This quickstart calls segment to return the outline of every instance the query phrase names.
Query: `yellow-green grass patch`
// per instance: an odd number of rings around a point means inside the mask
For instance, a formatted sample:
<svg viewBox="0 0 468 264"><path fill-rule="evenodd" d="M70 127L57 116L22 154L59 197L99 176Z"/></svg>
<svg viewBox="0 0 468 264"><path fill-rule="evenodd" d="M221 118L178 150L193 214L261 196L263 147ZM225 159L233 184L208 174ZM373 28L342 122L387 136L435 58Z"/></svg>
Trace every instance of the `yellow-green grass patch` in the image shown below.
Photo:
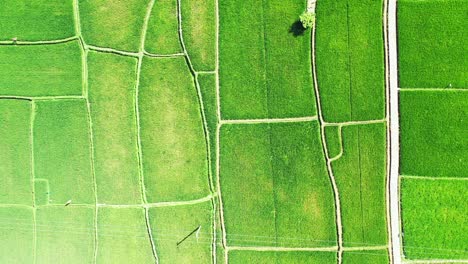
<svg viewBox="0 0 468 264"><path fill-rule="evenodd" d="M317 75L323 113L325 120L331 122L341 122L355 120L365 120L382 119L385 115L384 51L382 20L382 1L368 0L361 1L343 0L336 1L325 1L317 4L317 18L316 55Z"/></svg>
<svg viewBox="0 0 468 264"><path fill-rule="evenodd" d="M63 44L43 45L0 46L0 87L0 95L19 96L52 96L81 95L82 91L82 72L81 51L77 40Z"/></svg>
<svg viewBox="0 0 468 264"><path fill-rule="evenodd" d="M182 52L182 49L179 41L178 28L177 0L157 0L154 5L149 19L147 33L146 32L145 50L155 54L170 54Z"/></svg>
<svg viewBox="0 0 468 264"><path fill-rule="evenodd" d="M295 251L287 252L261 251L229 251L229 263L236 264L244 264L248 263L263 264L269 264L273 263L280 264L333 264L337 262L336 256L336 252L293 252Z"/></svg>
<svg viewBox="0 0 468 264"><path fill-rule="evenodd" d="M410 259L468 259L468 254L466 247L468 240L468 217L467 219L468 207L466 201L468 197L468 181L420 179L403 178L401 181L401 194L403 247L405 258Z"/></svg>
<svg viewBox="0 0 468 264"><path fill-rule="evenodd" d="M212 254L211 256L213 230L212 207L210 201L198 204L182 206L174 206L155 208L149 210L152 231L158 258L161 263L211 263ZM198 228L197 232L191 233ZM177 245L178 241L182 243Z"/></svg>
<svg viewBox="0 0 468 264"><path fill-rule="evenodd" d="M303 122L305 123L237 125L226 125L221 128L221 172L220 176L226 228L228 244L238 246L277 246L300 247L324 247L336 245L336 235L333 196L327 173L320 140L318 122Z"/></svg>
<svg viewBox="0 0 468 264"><path fill-rule="evenodd" d="M440 0L428 1L400 0L398 4L398 38L399 86L403 88L444 88L449 87L468 88L468 45L468 34L464 33L467 27L468 2L464 0Z"/></svg>
<svg viewBox="0 0 468 264"><path fill-rule="evenodd" d="M468 139L467 135L468 119L468 92L462 91L405 91L400 93L400 174L407 175L445 177L468 177L468 170L466 165L468 161Z"/></svg>
<svg viewBox="0 0 468 264"><path fill-rule="evenodd" d="M0 40L9 40L16 38L21 41L22 40L32 41L61 39L73 36L75 32L74 31L73 9L72 0L52 0L42 1L20 0L4 0L1 2L0 15Z"/></svg>
<svg viewBox="0 0 468 264"><path fill-rule="evenodd" d="M312 83L310 59L310 32L295 33L298 28L297 16L305 9L305 1L273 2L274 1L249 0L240 5L235 1L225 1L220 4L220 86L223 118L228 119L258 118L273 117L293 117L314 115L316 113Z"/></svg>
<svg viewBox="0 0 468 264"><path fill-rule="evenodd" d="M202 0L198 1L182 0L181 4L182 18L182 26L184 35L184 39L187 50L193 64L195 70L202 70L206 71L215 69L215 51L216 47L215 43L216 35L216 23L215 0Z"/></svg>
<svg viewBox="0 0 468 264"><path fill-rule="evenodd" d="M117 204L133 204L141 202L141 193L138 158L137 132L135 108L136 62L135 58L90 52L88 57L89 81L89 97L91 108L91 115L93 122L94 152L96 180L98 189L98 198L100 203Z"/></svg>
<svg viewBox="0 0 468 264"><path fill-rule="evenodd" d="M342 145L340 136L341 130L339 126L326 126L325 129L325 138L326 144L328 151L329 157L332 158L336 157L341 153L341 149Z"/></svg>
<svg viewBox="0 0 468 264"><path fill-rule="evenodd" d="M24 100L0 100L0 183L0 203L5 204L21 204L32 205L31 182L31 139L30 135L31 125L31 103Z"/></svg>
<svg viewBox="0 0 468 264"><path fill-rule="evenodd" d="M143 24L149 0L128 0L124 1L104 0L97 1L87 0L79 0L79 5L81 25L82 32L84 39L87 44L118 49L128 51L138 51L140 46Z"/></svg>
<svg viewBox="0 0 468 264"><path fill-rule="evenodd" d="M183 58L168 58L156 59L144 58L143 62L139 95L141 138L143 161L143 168L148 199L150 202L189 200L201 198L209 193L207 160L207 149L197 94L193 79Z"/></svg>
<svg viewBox="0 0 468 264"><path fill-rule="evenodd" d="M120 263L124 264L131 263L154 263L155 261L153 256L151 243L147 229L145 219L145 213L143 208L99 208L98 213L98 249L97 262L102 263Z"/></svg>
<svg viewBox="0 0 468 264"><path fill-rule="evenodd" d="M390 262L388 252L387 250L366 250L364 251L344 251L343 254L343 263L348 264L389 264Z"/></svg>
<svg viewBox="0 0 468 264"><path fill-rule="evenodd" d="M387 245L386 206L386 124L380 123L378 124L346 126L342 127L343 143L343 156L332 163L332 167L340 195L344 246Z"/></svg>
<svg viewBox="0 0 468 264"><path fill-rule="evenodd" d="M94 209L90 208L69 206L65 207L39 207L36 212L37 248L36 252L37 264L58 263L68 264L77 263L92 263L94 258Z"/></svg>
<svg viewBox="0 0 468 264"><path fill-rule="evenodd" d="M93 178L91 173L90 144L87 115L86 112L86 102L83 100L58 100L56 101L38 101L36 104L36 111L33 134L34 140L34 158L35 178L48 179L50 186L50 203L57 204L63 204L69 200L78 203L94 204Z"/></svg>
<svg viewBox="0 0 468 264"><path fill-rule="evenodd" d="M0 244L2 245L0 248L0 263L33 263L33 214L32 209L16 207L0 207Z"/></svg>

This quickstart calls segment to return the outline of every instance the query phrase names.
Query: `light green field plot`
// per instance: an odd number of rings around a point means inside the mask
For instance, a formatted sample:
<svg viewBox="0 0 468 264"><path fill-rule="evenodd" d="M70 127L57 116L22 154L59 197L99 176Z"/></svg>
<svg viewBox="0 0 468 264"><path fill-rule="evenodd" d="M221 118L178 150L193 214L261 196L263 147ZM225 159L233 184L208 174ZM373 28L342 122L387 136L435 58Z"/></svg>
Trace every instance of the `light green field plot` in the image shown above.
<svg viewBox="0 0 468 264"><path fill-rule="evenodd" d="M148 24L148 28L146 36L145 47L146 51L156 54L170 54L182 52L182 49L179 41L178 28L177 0L157 0L154 5Z"/></svg>
<svg viewBox="0 0 468 264"><path fill-rule="evenodd" d="M90 52L88 58L89 94L93 124L95 171L98 190L98 199L100 203L121 204L137 204L141 202L140 182L138 158L136 118L135 111L136 59L122 56Z"/></svg>
<svg viewBox="0 0 468 264"><path fill-rule="evenodd" d="M468 254L466 250L466 246L468 242L468 218L466 217L468 210L466 202L468 195L468 181L439 180L423 179L407 179L403 178L401 183L401 187L403 242L403 246L405 257L409 259L468 259Z"/></svg>
<svg viewBox="0 0 468 264"><path fill-rule="evenodd" d="M31 145L30 132L31 128L30 124L31 114L31 105L29 101L0 100L0 183L0 204L22 204L31 205L32 201L31 188Z"/></svg>
<svg viewBox="0 0 468 264"><path fill-rule="evenodd" d="M144 209L134 208L99 208L98 213L98 250L97 263L120 263L124 264L131 263L154 263L155 261L152 253L151 242L147 230L145 220L145 214Z"/></svg>
<svg viewBox="0 0 468 264"><path fill-rule="evenodd" d="M199 1L181 0L182 22L184 41L195 70L202 70L206 71L215 69L215 51L216 25L215 0L201 0Z"/></svg>
<svg viewBox="0 0 468 264"><path fill-rule="evenodd" d="M384 123L367 125L345 126L342 128L343 138L343 156L332 163L332 167L340 195L342 223L343 225L343 236L344 246L366 246L387 245L386 206L386 127Z"/></svg>
<svg viewBox="0 0 468 264"><path fill-rule="evenodd" d="M384 62L384 48L382 26L382 1L368 0L340 0L338 1L323 1L317 4L317 20L316 53L317 75L323 113L325 120L331 122L340 122L354 120L365 120L382 119L385 113Z"/></svg>
<svg viewBox="0 0 468 264"><path fill-rule="evenodd" d="M37 101L35 108L36 112L35 116L33 138L34 136L34 158L35 178L48 179L50 187L50 195L51 203L56 204L63 204L70 199L75 203L81 203L94 204L93 180L90 165L91 165L88 129L88 121L86 115L86 104L84 100L63 100L61 101Z"/></svg>
<svg viewBox="0 0 468 264"><path fill-rule="evenodd" d="M41 1L19 0L4 0L1 2L0 15L0 40L9 40L16 37L19 40L35 41L42 40L50 40L61 39L73 36L74 32L73 11L72 0L55 0Z"/></svg>
<svg viewBox="0 0 468 264"><path fill-rule="evenodd" d="M87 0L79 0L79 7L81 27L82 32L85 42L88 44L130 51L138 51L140 44L143 24L149 0L128 0L124 1L104 0L97 1Z"/></svg>
<svg viewBox="0 0 468 264"><path fill-rule="evenodd" d="M408 91L400 93L400 167L400 173L404 175L451 177L468 177L468 171L466 165L468 161L468 139L466 131L468 124L468 93L461 91L427 91L419 92Z"/></svg>
<svg viewBox="0 0 468 264"><path fill-rule="evenodd" d="M214 74L198 74L198 79L200 86L200 90L203 102L204 109L204 113L206 118L207 124L207 131L209 136L210 142L210 149L211 169L212 176L216 175L216 147L217 141L216 134L218 113L217 112L216 84L216 78Z"/></svg>
<svg viewBox="0 0 468 264"><path fill-rule="evenodd" d="M252 246L256 245L271 246L310 247L332 246L336 244L336 234L334 219L334 206L331 187L328 179L319 136L319 129L316 122L309 123L268 124L254 125L228 125L222 127L221 142L221 172L220 176L228 245L235 245Z"/></svg>
<svg viewBox="0 0 468 264"><path fill-rule="evenodd" d="M152 59L144 58L141 77L141 86L139 90L139 97L141 136L145 184L149 201L170 201L198 199L208 194L207 148L204 136L203 127L196 90L188 68L183 58L175 58Z"/></svg>
<svg viewBox="0 0 468 264"><path fill-rule="evenodd" d="M316 114L311 76L310 51L310 32L306 31L301 35L295 36L292 30L297 28L296 18L305 8L305 1L299 1L277 2L269 0L249 0L240 5L235 1L224 1L219 4L220 22L220 92L223 118L228 119L308 116Z"/></svg>
<svg viewBox="0 0 468 264"><path fill-rule="evenodd" d="M388 264L390 263L389 259L388 252L387 250L369 250L365 251L345 251L343 254L343 263L348 264Z"/></svg>
<svg viewBox="0 0 468 264"><path fill-rule="evenodd" d="M402 0L398 3L398 40L399 86L405 88L445 88L449 86L459 88L468 88L468 45L467 47L468 37L466 33L467 24L468 3L463 0L438 0L428 1Z"/></svg>
<svg viewBox="0 0 468 264"><path fill-rule="evenodd" d="M326 144L328 151L329 157L332 158L336 157L341 153L342 149L341 135L341 130L339 126L326 126L325 129Z"/></svg>
<svg viewBox="0 0 468 264"><path fill-rule="evenodd" d="M48 96L71 95L81 95L82 89L82 80L81 51L77 40L62 44L42 45L4 46L0 46L0 95L25 96Z"/></svg>
<svg viewBox="0 0 468 264"><path fill-rule="evenodd" d="M48 181L44 179L35 179L34 182L34 192L35 206L40 206L49 204L50 194L50 187Z"/></svg>
<svg viewBox="0 0 468 264"><path fill-rule="evenodd" d="M69 207L55 207L39 208L36 213L37 245L36 255L38 264L56 263L58 264L78 263L92 263L94 258L94 209L90 208L67 206Z"/></svg>
<svg viewBox="0 0 468 264"><path fill-rule="evenodd" d="M212 212L212 207L210 202L206 202L199 204L182 206L151 208L149 213L153 235L158 256L160 263L211 263L212 233L213 233ZM198 227L200 227L198 232L191 235L178 246L177 244L194 230Z"/></svg>
<svg viewBox="0 0 468 264"><path fill-rule="evenodd" d="M0 263L33 263L33 214L32 209L15 207L2 207L0 210Z"/></svg>
<svg viewBox="0 0 468 264"><path fill-rule="evenodd" d="M250 251L231 251L229 254L229 263L236 264L254 263L259 264L269 264L273 263L280 264L302 264L306 263L311 264L331 264L336 263L336 252L271 252L266 251L262 252Z"/></svg>

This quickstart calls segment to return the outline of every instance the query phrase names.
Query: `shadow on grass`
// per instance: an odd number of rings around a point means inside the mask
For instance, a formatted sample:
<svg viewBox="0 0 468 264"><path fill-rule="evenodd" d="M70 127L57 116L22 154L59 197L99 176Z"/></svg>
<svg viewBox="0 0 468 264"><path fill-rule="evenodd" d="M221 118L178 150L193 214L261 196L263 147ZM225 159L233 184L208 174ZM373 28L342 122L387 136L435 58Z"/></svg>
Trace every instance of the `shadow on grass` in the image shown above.
<svg viewBox="0 0 468 264"><path fill-rule="evenodd" d="M305 29L302 24L299 20L296 20L291 26L289 30L289 33L292 33L293 36L296 37L304 35Z"/></svg>

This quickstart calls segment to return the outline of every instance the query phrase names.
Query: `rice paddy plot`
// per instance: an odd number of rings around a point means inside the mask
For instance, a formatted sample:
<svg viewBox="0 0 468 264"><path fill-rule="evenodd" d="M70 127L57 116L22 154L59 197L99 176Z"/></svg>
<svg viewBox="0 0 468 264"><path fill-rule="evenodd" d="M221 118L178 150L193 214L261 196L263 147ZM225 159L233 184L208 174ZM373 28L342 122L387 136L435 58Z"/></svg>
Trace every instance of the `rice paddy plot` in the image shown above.
<svg viewBox="0 0 468 264"><path fill-rule="evenodd" d="M140 174L138 159L137 129L135 107L136 65L138 61L134 58L94 52L88 52L88 67L89 73L88 90L93 124L95 172L98 191L98 199L100 203L117 204L136 204L141 202Z"/></svg>
<svg viewBox="0 0 468 264"><path fill-rule="evenodd" d="M78 95L82 95L82 73L81 50L77 41L72 41L67 43L46 45L14 45L0 46L0 87L0 95L17 96L55 96Z"/></svg>
<svg viewBox="0 0 468 264"><path fill-rule="evenodd" d="M229 263L236 264L252 263L261 264L268 264L272 263L281 264L302 264L306 263L311 264L331 264L336 263L336 252L289 252L259 251L230 251L229 254Z"/></svg>
<svg viewBox="0 0 468 264"><path fill-rule="evenodd" d="M343 256L343 263L348 264L386 264L390 263L388 252L387 250L364 250L362 251L344 251Z"/></svg>
<svg viewBox="0 0 468 264"><path fill-rule="evenodd" d="M276 246L299 247L326 247L336 245L336 235L333 196L327 174L319 136L319 128L317 122L305 122L303 123L231 125L223 125L221 132L220 178L228 245L239 246Z"/></svg>
<svg viewBox="0 0 468 264"><path fill-rule="evenodd" d="M324 119L329 122L340 122L362 120L374 120L383 119L385 115L385 97L384 50L382 18L382 1L367 0L363 1L349 0L341 0L337 1L324 1L317 5L317 15L316 52L317 76Z"/></svg>
<svg viewBox="0 0 468 264"><path fill-rule="evenodd" d="M346 126L342 127L343 139L343 156L332 162L332 167L340 195L344 246L348 246L385 245L388 243L387 235L386 212L386 127L384 123L375 124Z"/></svg>
<svg viewBox="0 0 468 264"><path fill-rule="evenodd" d="M0 183L0 204L19 204L32 205L31 172L31 141L30 137L31 123L31 103L24 100L0 100Z"/></svg>
<svg viewBox="0 0 468 264"><path fill-rule="evenodd" d="M329 157L332 158L337 157L342 151L341 132L341 128L338 126L326 126L325 129L326 144L328 151Z"/></svg>
<svg viewBox="0 0 468 264"><path fill-rule="evenodd" d="M33 212L31 208L11 207L0 207L0 214L0 260L1 263L33 263L33 224Z"/></svg>

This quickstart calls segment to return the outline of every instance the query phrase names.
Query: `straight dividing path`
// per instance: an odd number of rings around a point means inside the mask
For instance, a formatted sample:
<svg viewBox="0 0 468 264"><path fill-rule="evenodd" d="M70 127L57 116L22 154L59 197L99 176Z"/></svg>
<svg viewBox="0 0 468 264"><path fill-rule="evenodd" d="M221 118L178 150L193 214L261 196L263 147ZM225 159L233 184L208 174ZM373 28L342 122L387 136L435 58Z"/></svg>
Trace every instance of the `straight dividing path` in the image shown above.
<svg viewBox="0 0 468 264"><path fill-rule="evenodd" d="M37 227L37 223L36 214L37 208L35 200L35 172L34 149L34 132L35 110L35 102L31 100L31 106L30 129L30 137L31 159L31 178L32 200L33 223L33 225L32 230L33 228L33 250L32 254L33 258L33 263L35 264L37 261Z"/></svg>

